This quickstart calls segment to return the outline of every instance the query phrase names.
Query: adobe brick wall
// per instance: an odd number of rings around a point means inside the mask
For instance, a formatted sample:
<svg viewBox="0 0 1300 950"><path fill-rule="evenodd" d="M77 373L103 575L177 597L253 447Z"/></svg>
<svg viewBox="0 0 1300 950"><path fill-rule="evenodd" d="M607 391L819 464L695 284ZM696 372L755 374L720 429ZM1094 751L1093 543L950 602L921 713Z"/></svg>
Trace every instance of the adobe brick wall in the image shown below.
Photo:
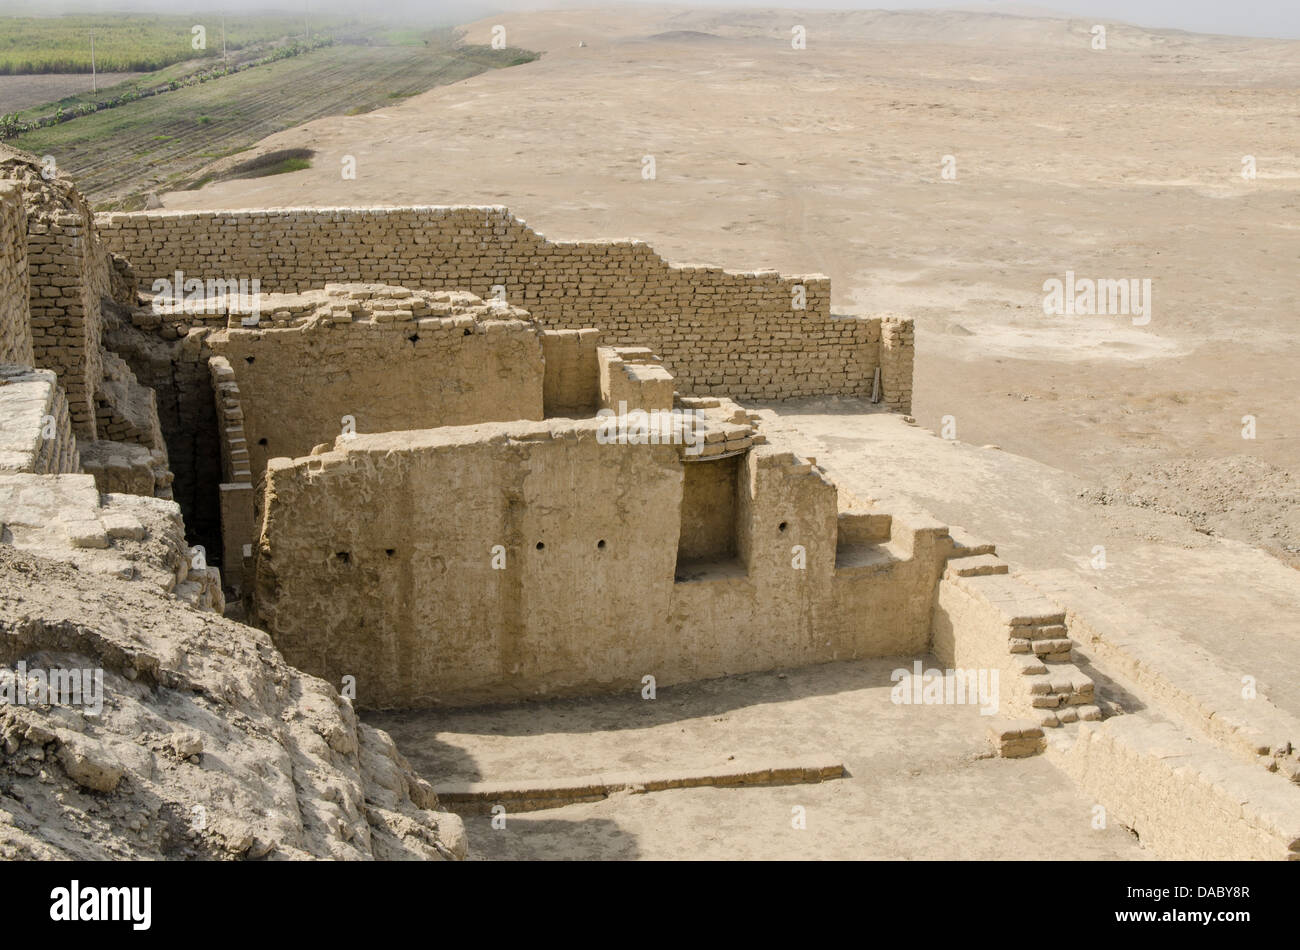
<svg viewBox="0 0 1300 950"><path fill-rule="evenodd" d="M577 330L547 330L540 334L544 363L544 384L543 393L544 413L546 417L561 416L579 418L594 415L599 404L599 368L597 356L599 332L593 328Z"/></svg>
<svg viewBox="0 0 1300 950"><path fill-rule="evenodd" d="M80 195L74 193L78 210L29 215L27 239L31 297L31 320L35 364L55 370L67 396L73 428L79 437L97 437L95 393L102 375L100 298L110 293L107 260L95 237L89 211Z"/></svg>
<svg viewBox="0 0 1300 950"><path fill-rule="evenodd" d="M46 179L34 157L9 149L0 149L0 178L20 190L25 211L25 248L6 250L5 254L26 254L31 356L23 364L54 370L66 395L73 431L81 438L96 439L96 392L102 377L101 350L101 298L111 293L108 257L97 239L90 207L69 179L57 177ZM12 210L6 214L6 228L14 228ZM11 269L14 261L8 257L0 268ZM12 341L16 337L13 328L2 333ZM20 339L18 349L26 348Z"/></svg>
<svg viewBox="0 0 1300 950"><path fill-rule="evenodd" d="M21 186L15 182L0 181L0 364L34 365L34 358L31 329L29 323L29 292L26 238L26 214Z"/></svg>
<svg viewBox="0 0 1300 950"><path fill-rule="evenodd" d="M1082 723L1076 741L1049 744L1049 757L1089 795L1105 807L1110 819L1130 828L1162 859L1223 861L1300 860L1300 813L1296 808L1296 789L1285 777L1242 762L1214 746L1189 736L1181 727L1146 710L1097 722Z"/></svg>
<svg viewBox="0 0 1300 950"><path fill-rule="evenodd" d="M823 276L790 277L767 271L746 273L668 263L642 242L552 242L501 207L417 207L384 209L295 209L251 211L110 213L96 218L107 247L130 259L143 288L180 270L186 278L260 279L262 291L302 291L341 281L385 282L414 288L467 290L489 300L499 285L510 303L526 308L545 328L598 328L603 345L646 345L660 355L684 394L766 399L871 393L876 367L882 365L883 403L898 411L910 411L911 322L898 320L883 348L881 318L831 316L829 279Z"/></svg>

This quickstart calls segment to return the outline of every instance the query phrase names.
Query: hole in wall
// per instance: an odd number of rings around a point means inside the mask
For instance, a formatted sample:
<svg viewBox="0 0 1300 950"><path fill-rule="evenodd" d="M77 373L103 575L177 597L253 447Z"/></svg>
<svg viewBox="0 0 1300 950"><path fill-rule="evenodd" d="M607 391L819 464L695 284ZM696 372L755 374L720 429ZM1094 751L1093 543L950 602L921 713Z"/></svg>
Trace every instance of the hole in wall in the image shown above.
<svg viewBox="0 0 1300 950"><path fill-rule="evenodd" d="M336 552L335 557L341 562L345 564L350 563L350 552L344 551Z"/></svg>
<svg viewBox="0 0 1300 950"><path fill-rule="evenodd" d="M543 541L538 541L536 544L536 550L540 551L544 549L545 546Z"/></svg>
<svg viewBox="0 0 1300 950"><path fill-rule="evenodd" d="M740 477L739 456L732 456L722 459L685 463L680 514L681 522L678 542L676 580L681 581L733 573L744 568L738 559Z"/></svg>
<svg viewBox="0 0 1300 950"><path fill-rule="evenodd" d="M255 357L250 355L250 356L245 357L245 360L248 365L252 365L255 361Z"/></svg>
<svg viewBox="0 0 1300 950"><path fill-rule="evenodd" d="M606 546L606 542L603 538L597 542L597 549L604 549Z"/></svg>
<svg viewBox="0 0 1300 950"><path fill-rule="evenodd" d="M420 337L418 333L414 333L406 339L410 342L415 343L419 341Z"/></svg>
<svg viewBox="0 0 1300 950"><path fill-rule="evenodd" d="M395 552L395 548L386 548L385 551L386 556L390 557L394 556Z"/></svg>
<svg viewBox="0 0 1300 950"><path fill-rule="evenodd" d="M263 437L258 440L258 446L267 446L268 442L267 438Z"/></svg>
<svg viewBox="0 0 1300 950"><path fill-rule="evenodd" d="M473 334L472 333L471 329L467 328L465 328L463 332L464 337L465 336L469 336Z"/></svg>
<svg viewBox="0 0 1300 950"><path fill-rule="evenodd" d="M785 532L788 526L788 522L782 521L778 527L779 532Z"/></svg>

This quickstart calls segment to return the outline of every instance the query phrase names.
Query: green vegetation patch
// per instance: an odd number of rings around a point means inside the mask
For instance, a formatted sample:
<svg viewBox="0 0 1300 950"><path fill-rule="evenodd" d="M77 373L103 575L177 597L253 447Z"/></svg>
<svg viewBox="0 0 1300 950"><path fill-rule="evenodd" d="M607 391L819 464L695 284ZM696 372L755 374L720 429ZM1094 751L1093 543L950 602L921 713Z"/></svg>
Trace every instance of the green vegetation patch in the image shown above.
<svg viewBox="0 0 1300 950"><path fill-rule="evenodd" d="M217 10L189 15L85 14L44 17L0 17L0 74L67 73L91 72L91 34L94 38L94 62L98 72L151 72L188 59L222 58L222 17ZM288 37L302 38L309 27L313 36L355 29L355 18L321 16L305 22L301 16L251 15L224 18L226 52L240 51L249 45ZM206 48L194 48L200 35ZM202 27L203 34L196 34L194 27Z"/></svg>
<svg viewBox="0 0 1300 950"><path fill-rule="evenodd" d="M310 159L316 154L313 150L304 148L296 148L273 151L238 164L222 177L226 179L242 179L262 177L307 169L311 167Z"/></svg>
<svg viewBox="0 0 1300 950"><path fill-rule="evenodd" d="M61 171L72 176L100 211L137 206L141 195L184 187L206 175L214 157L243 151L270 135L323 116L362 113L394 103L389 94L395 90L419 93L533 56L523 49L458 45L455 30L439 31L437 48L336 43L259 66L101 110L17 135L10 144L38 155L53 155Z"/></svg>

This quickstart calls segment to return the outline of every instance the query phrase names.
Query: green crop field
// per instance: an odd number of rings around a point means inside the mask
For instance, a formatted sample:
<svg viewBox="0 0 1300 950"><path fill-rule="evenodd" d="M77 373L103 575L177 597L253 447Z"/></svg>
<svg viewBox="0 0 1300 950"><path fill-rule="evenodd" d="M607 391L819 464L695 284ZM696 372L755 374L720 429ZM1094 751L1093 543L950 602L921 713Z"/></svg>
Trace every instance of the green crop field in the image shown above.
<svg viewBox="0 0 1300 950"><path fill-rule="evenodd" d="M147 193L191 187L205 178L204 168L215 160L244 150L267 136L325 115L354 114L393 104L403 98L495 68L506 67L531 60L535 55L517 48L495 50L485 46L460 45L453 29L422 32L419 44L375 45L336 43L242 71L84 115L9 139L8 143L39 155L53 155L61 171L71 175L99 209L140 209Z"/></svg>
<svg viewBox="0 0 1300 950"><path fill-rule="evenodd" d="M0 17L0 75L91 72L91 37L93 33L95 68L101 72L143 72L157 70L181 61L222 56L222 15L217 11L182 16L125 14L72 15L52 17ZM340 17L324 17L305 22L302 17L272 16L226 16L224 23L227 52L236 52L254 44L286 38L301 39L309 25L313 36L332 34L354 28L354 21ZM195 48L195 26L204 28L205 49Z"/></svg>

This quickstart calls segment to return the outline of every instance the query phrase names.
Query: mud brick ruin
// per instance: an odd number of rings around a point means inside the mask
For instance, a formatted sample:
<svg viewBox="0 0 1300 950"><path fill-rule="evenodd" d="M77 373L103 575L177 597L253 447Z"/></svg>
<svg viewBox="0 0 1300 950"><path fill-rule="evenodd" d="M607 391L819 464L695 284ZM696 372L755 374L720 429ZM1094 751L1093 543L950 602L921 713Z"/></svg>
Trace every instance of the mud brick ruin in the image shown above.
<svg viewBox="0 0 1300 950"><path fill-rule="evenodd" d="M423 708L636 690L647 672L661 685L865 657L935 657L947 667L996 671L1002 688L991 747L1008 758L1048 752L1165 856L1300 857L1300 830L1289 807L1298 770L1283 719L1220 729L1190 770L1171 767L1156 739L1183 734L1173 721L1147 723L1106 700L1075 646L1115 639L1012 574L990 543L967 537L919 510L851 497L799 450L776 413L741 403L839 395L874 400L880 412L911 412L913 331L909 319L832 315L828 278L667 264L642 242L550 242L500 207L93 213L68 180L42 178L32 157L6 151L0 164L0 515L4 544L122 589L148 587L187 637L221 635L231 662L252 662L266 688L255 696L213 670L209 694L250 716L301 718L309 727L299 751L350 777L349 792L312 798L301 827L217 821L199 846L236 854L464 856L463 833L384 735L357 722L353 709ZM11 768L35 745L59 748L71 783L103 794L162 780L134 761L110 723L72 736L26 721L5 728ZM128 680L143 668L174 689L203 650L197 638L136 665L100 658ZM46 626L6 609L0 627L30 649L52 648ZM231 286L256 279L256 293L180 301L159 286ZM203 736L156 740L177 769L199 758ZM334 693L350 677L356 700Z"/></svg>

